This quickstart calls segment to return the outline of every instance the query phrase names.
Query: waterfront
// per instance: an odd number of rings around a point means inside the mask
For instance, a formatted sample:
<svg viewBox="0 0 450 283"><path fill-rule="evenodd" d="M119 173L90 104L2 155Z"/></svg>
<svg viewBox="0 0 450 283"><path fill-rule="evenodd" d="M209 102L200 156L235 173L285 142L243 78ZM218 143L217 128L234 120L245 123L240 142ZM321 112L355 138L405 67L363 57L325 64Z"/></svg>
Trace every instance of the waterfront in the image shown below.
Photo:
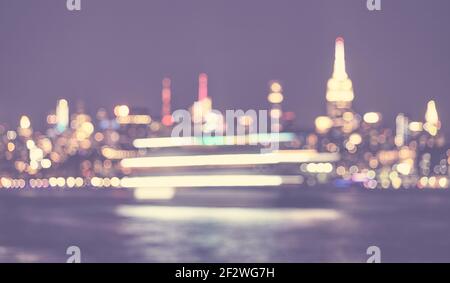
<svg viewBox="0 0 450 283"><path fill-rule="evenodd" d="M366 248L373 245L381 247L383 262L450 262L450 253L448 216L450 205L450 196L446 190L406 190L368 191L360 189L350 189L298 188L297 195L300 200L303 194L309 205L278 204L270 206L267 200L260 206L228 207L225 202L221 207L189 206L178 203L171 205L146 205L129 202L75 198L75 194L66 194L63 198L16 197L9 192L2 191L0 196L0 262L64 262L68 257L65 253L67 246L75 245L81 248L83 262L349 262L366 262ZM225 190L221 196L233 193ZM315 202L309 201L312 196L317 197ZM234 198L239 199L241 193L236 193Z"/></svg>

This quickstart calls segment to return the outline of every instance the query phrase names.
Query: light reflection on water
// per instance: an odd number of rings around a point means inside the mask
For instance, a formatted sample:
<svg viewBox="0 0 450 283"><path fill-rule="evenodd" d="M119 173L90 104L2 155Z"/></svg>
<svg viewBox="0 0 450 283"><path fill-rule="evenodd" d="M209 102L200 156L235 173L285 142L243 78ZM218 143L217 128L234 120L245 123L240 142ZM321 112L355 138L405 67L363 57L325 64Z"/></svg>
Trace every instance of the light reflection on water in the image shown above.
<svg viewBox="0 0 450 283"><path fill-rule="evenodd" d="M330 209L278 209L270 208L266 209L246 208L222 208L200 207L175 207L153 206L119 206L117 212L120 216L147 219L169 221L185 221L202 222L207 221L219 223L225 222L235 224L250 224L248 225L267 224L281 222L287 222L298 225L312 225L317 222L322 221L328 221L337 220L341 215L336 210Z"/></svg>
<svg viewBox="0 0 450 283"><path fill-rule="evenodd" d="M141 248L136 256L147 261L170 262L177 261L204 262L230 262L235 261L242 262L293 261L304 256L313 256L314 252L313 235L307 231L323 230L336 224L332 222L343 218L342 214L333 209L277 209L271 208L265 209L243 208L197 208L187 207L123 206L118 208L118 214L127 218L122 224L121 230L134 237L132 246ZM334 252L329 256L335 256Z"/></svg>
<svg viewBox="0 0 450 283"><path fill-rule="evenodd" d="M257 208L235 207L221 207L153 206L133 204L121 204L83 199L44 200L37 198L6 198L0 193L0 262L66 262L66 251L67 246L76 245L81 248L83 262L90 262L340 262L344 261L363 262L367 259L366 250L368 246L377 245L382 249L382 261L450 262L450 228L448 224L450 212L450 194L446 192L371 192L323 190L311 190L300 194L300 199L308 199L312 195L319 198L314 200L314 206L307 200L308 206L302 204L297 207L279 208L262 206ZM266 196L259 201L268 202ZM321 203L320 198L328 201Z"/></svg>

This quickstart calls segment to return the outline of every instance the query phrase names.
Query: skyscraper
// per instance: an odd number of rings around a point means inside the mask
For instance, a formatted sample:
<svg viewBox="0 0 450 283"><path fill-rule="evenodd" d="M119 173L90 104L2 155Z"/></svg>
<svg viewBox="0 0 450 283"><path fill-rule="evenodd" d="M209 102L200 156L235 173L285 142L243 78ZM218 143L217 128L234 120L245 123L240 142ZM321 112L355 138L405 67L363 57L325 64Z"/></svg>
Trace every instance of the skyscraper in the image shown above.
<svg viewBox="0 0 450 283"><path fill-rule="evenodd" d="M67 128L69 124L69 108L68 101L64 99L60 99L57 104L56 111L56 128L59 133L64 132Z"/></svg>
<svg viewBox="0 0 450 283"><path fill-rule="evenodd" d="M202 123L207 115L211 112L212 108L212 101L208 94L208 77L206 73L201 73L199 76L198 97L198 101L196 101L192 107L192 114L194 123Z"/></svg>
<svg viewBox="0 0 450 283"><path fill-rule="evenodd" d="M435 136L437 135L440 128L440 123L438 113L436 107L435 101L432 100L428 102L425 118L425 121L424 128L431 136Z"/></svg>
<svg viewBox="0 0 450 283"><path fill-rule="evenodd" d="M335 56L334 67L332 77L328 80L326 97L327 103L327 110L328 116L332 119L334 128L339 128L345 133L350 133L359 125L352 109L352 102L354 99L353 85L346 71L345 54L344 39L340 37L336 39L335 48Z"/></svg>
<svg viewBox="0 0 450 283"><path fill-rule="evenodd" d="M206 73L201 73L199 76L199 82L198 97L198 101L202 101L208 98L208 77Z"/></svg>
<svg viewBox="0 0 450 283"><path fill-rule="evenodd" d="M162 88L163 86L162 93L162 114L161 112L162 118L162 124L165 126L171 126L173 123L173 118L171 114L171 80L168 78L164 78L162 82Z"/></svg>
<svg viewBox="0 0 450 283"><path fill-rule="evenodd" d="M271 131L274 132L279 132L282 130L282 126L280 122L281 119L283 114L282 109L281 103L283 102L284 98L282 93L283 89L280 83L276 81L274 81L270 83L270 92L268 96L268 100L271 105L270 115L272 123L271 124Z"/></svg>
<svg viewBox="0 0 450 283"><path fill-rule="evenodd" d="M395 143L397 147L401 147L405 145L407 143L409 128L409 119L402 113L401 113L397 115L396 120L396 128Z"/></svg>

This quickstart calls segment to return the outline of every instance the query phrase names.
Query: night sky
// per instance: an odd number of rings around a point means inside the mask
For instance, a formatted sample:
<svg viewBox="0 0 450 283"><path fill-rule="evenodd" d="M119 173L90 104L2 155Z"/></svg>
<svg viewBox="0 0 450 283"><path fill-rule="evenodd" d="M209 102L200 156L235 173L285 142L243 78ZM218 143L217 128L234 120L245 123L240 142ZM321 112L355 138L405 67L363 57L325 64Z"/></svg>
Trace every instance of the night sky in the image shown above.
<svg viewBox="0 0 450 283"><path fill-rule="evenodd" d="M16 126L21 114L31 114L33 124L42 126L48 111L55 107L57 98L67 98L72 105L77 101L84 101L90 114L101 106L110 110L117 104L148 106L155 115L160 113L161 80L165 76L171 76L173 84L173 109L187 108L197 96L197 77L200 72L207 72L210 78L210 94L216 109L267 109L268 80L278 79L283 83L285 94L284 108L297 112L297 122L304 127L312 126L315 117L325 113L325 98L326 82L331 75L336 37L341 35L346 39L347 70L354 84L356 98L354 107L358 112L377 111L382 112L387 123L392 124L397 113L405 112L413 119L423 119L427 100L435 98L444 130L450 134L450 0L382 0L383 12L368 12L364 0L82 0L82 12L68 12L64 0L0 0L0 121Z"/></svg>

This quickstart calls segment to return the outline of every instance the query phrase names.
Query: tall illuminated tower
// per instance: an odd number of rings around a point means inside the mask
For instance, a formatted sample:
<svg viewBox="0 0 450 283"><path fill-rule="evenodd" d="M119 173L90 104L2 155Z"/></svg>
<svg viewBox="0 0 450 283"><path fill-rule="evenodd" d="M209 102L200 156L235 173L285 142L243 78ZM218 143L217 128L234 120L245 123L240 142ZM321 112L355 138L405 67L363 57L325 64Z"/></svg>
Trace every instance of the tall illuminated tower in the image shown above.
<svg viewBox="0 0 450 283"><path fill-rule="evenodd" d="M208 78L207 74L203 73L202 72L199 76L199 82L198 97L198 101L202 101L208 98Z"/></svg>
<svg viewBox="0 0 450 283"><path fill-rule="evenodd" d="M68 127L69 123L69 108L68 101L64 99L60 99L57 103L56 112L56 127L57 131L61 133L65 131Z"/></svg>
<svg viewBox="0 0 450 283"><path fill-rule="evenodd" d="M199 83L198 90L198 101L196 101L192 107L192 111L193 119L194 123L202 123L207 115L211 112L212 108L212 101L208 95L208 76L204 73L199 74L198 85Z"/></svg>
<svg viewBox="0 0 450 283"><path fill-rule="evenodd" d="M425 120L424 129L432 136L436 136L441 126L441 123L440 123L435 101L432 100L428 102L425 118Z"/></svg>
<svg viewBox="0 0 450 283"><path fill-rule="evenodd" d="M171 126L173 123L173 119L171 113L171 80L168 78L164 78L162 82L162 113L161 111L162 119L162 124L166 126Z"/></svg>
<svg viewBox="0 0 450 283"><path fill-rule="evenodd" d="M396 120L396 128L395 143L397 147L401 147L404 146L407 142L409 131L409 119L402 113L401 113L397 115Z"/></svg>
<svg viewBox="0 0 450 283"><path fill-rule="evenodd" d="M357 127L354 117L352 107L352 103L354 99L353 85L346 71L345 52L344 39L340 37L336 39L335 48L335 57L333 73L327 84L327 91L326 95L328 116L333 120L333 127L343 128L342 129L345 133L349 133Z"/></svg>
<svg viewBox="0 0 450 283"><path fill-rule="evenodd" d="M276 81L274 81L270 83L270 92L268 96L268 100L271 105L270 115L272 123L271 124L271 131L274 132L280 132L282 127L280 122L283 114L281 104L283 102L284 98L282 93L283 89L280 83Z"/></svg>

